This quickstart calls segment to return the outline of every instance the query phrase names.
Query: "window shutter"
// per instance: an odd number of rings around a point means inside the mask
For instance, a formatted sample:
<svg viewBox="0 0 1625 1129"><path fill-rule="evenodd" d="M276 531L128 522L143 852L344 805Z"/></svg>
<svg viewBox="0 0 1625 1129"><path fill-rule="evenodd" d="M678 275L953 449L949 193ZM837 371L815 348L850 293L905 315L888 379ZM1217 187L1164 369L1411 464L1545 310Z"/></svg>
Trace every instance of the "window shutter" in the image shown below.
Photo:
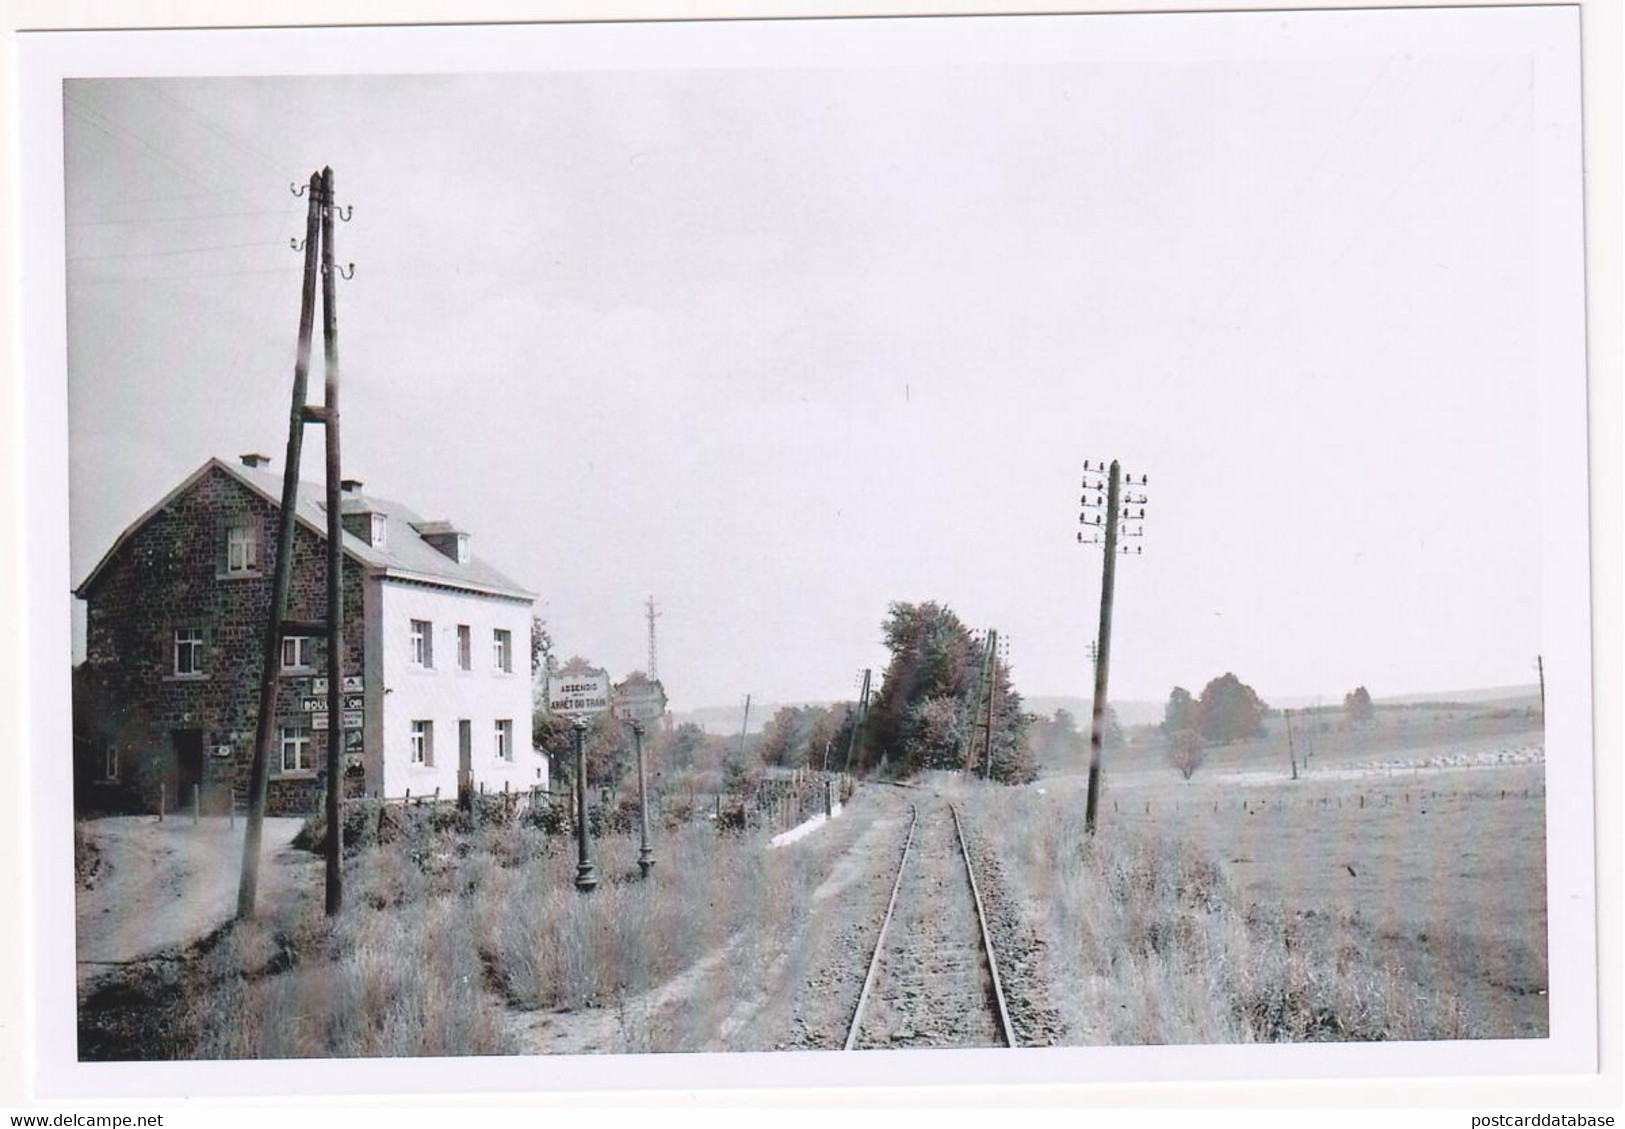
<svg viewBox="0 0 1625 1129"><path fill-rule="evenodd" d="M432 721L426 726L425 737L425 765L432 768L435 762L434 737L434 727Z"/></svg>

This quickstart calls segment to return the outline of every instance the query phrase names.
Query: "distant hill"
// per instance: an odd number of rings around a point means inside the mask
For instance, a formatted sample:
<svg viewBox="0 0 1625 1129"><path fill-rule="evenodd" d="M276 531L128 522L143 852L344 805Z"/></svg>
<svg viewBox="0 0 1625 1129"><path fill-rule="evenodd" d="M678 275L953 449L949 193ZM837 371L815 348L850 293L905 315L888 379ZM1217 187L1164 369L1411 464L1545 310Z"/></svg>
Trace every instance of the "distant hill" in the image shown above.
<svg viewBox="0 0 1625 1129"><path fill-rule="evenodd" d="M694 723L709 733L726 736L739 734L744 716L744 702L729 706L702 706L690 710L670 712L672 724ZM760 733L777 710L786 706L827 705L831 703L806 701L788 702L751 702L747 733Z"/></svg>
<svg viewBox="0 0 1625 1129"><path fill-rule="evenodd" d="M1077 696L1023 695L1023 707L1027 712L1051 717L1057 709L1064 708L1074 715L1081 727L1088 721L1092 712L1092 699ZM1117 712L1119 724L1126 726L1161 723L1164 716L1164 703L1139 700L1112 700L1111 705Z"/></svg>
<svg viewBox="0 0 1625 1129"><path fill-rule="evenodd" d="M1524 685L1452 690L1374 697L1376 707L1398 708L1438 704L1504 705L1513 709L1538 704L1539 685ZM673 725L692 721L711 734L738 735L743 714L743 702L730 706L704 706L685 711L671 711ZM1091 699L1073 695L1022 695L1025 711L1051 717L1058 707L1070 711L1085 728L1092 709ZM1162 723L1165 701L1112 700L1121 725L1130 726ZM1264 695L1270 706L1279 709L1342 709L1342 694L1314 696L1297 696L1277 699ZM830 702L751 702L748 733L759 733L776 711L783 706L826 705Z"/></svg>

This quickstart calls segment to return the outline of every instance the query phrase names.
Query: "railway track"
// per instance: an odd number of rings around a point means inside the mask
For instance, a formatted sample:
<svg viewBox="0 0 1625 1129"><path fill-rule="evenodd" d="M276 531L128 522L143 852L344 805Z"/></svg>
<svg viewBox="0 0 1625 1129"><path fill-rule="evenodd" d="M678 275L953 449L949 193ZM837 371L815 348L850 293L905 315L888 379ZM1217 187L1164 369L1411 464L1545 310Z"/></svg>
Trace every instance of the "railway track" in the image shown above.
<svg viewBox="0 0 1625 1129"><path fill-rule="evenodd" d="M922 801L913 806L891 894L845 1043L846 1050L888 1047L1015 1047L1016 1043L980 892L956 809L951 804Z"/></svg>

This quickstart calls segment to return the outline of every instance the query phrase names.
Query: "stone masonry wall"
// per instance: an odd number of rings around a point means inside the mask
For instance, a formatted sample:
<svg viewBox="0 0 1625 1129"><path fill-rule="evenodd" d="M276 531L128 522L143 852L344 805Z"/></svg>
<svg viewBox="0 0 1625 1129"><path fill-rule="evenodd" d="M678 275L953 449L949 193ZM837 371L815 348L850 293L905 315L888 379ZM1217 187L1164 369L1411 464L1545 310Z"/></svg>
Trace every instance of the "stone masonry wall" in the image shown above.
<svg viewBox="0 0 1625 1129"><path fill-rule="evenodd" d="M127 806L155 810L162 784L171 810L190 797L176 797L179 768L171 731L200 729L204 746L202 800L205 812L224 812L229 797L246 804L257 715L264 626L269 610L277 537L277 508L220 468L213 468L134 533L87 594L87 656L75 679L75 749L84 765L76 765L80 806L103 806L100 799L116 790ZM288 618L323 621L326 611L325 540L297 526ZM327 732L311 733L312 771L283 775L274 740L267 806L272 815L309 812L319 805ZM278 679L277 723L308 722L300 700L310 693L311 679L326 674L326 640L310 640L310 670ZM345 674L362 673L362 566L347 559L344 566ZM225 573L227 526L247 522L258 533L258 569L250 575L229 576ZM174 632L183 627L204 631L200 676L175 675ZM102 750L111 743L119 760L117 786L103 785ZM346 792L361 792L365 780L346 779Z"/></svg>

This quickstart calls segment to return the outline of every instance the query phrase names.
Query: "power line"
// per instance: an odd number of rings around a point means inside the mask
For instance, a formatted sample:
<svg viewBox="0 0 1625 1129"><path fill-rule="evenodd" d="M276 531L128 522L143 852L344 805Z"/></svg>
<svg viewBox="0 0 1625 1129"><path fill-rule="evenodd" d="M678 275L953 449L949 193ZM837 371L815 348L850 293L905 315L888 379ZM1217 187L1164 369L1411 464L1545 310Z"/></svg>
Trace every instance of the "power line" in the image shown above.
<svg viewBox="0 0 1625 1129"><path fill-rule="evenodd" d="M285 219L291 215L291 209L260 209L225 212L198 213L191 215L178 215L72 220L67 221L68 226L78 227L124 225L152 223L186 223L205 220L274 215Z"/></svg>
<svg viewBox="0 0 1625 1129"><path fill-rule="evenodd" d="M294 267L207 272L189 272L149 275L131 275L95 278L69 278L69 285L104 285L141 284L151 282L196 280L255 275L287 275L299 272L300 267Z"/></svg>
<svg viewBox="0 0 1625 1129"><path fill-rule="evenodd" d="M276 242L262 241L212 244L165 250L82 256L69 256L67 262L87 262L175 256L203 253L214 251L277 246Z"/></svg>

